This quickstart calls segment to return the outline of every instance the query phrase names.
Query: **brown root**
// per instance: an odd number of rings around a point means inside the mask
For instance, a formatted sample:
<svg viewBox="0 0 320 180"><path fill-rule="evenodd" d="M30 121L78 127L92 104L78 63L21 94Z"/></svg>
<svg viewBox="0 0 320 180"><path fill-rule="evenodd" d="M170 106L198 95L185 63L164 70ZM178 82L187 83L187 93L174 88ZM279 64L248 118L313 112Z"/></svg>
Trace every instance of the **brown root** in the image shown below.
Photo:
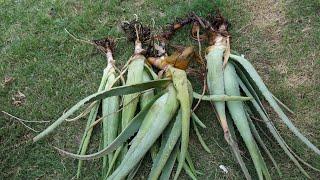
<svg viewBox="0 0 320 180"><path fill-rule="evenodd" d="M215 44L216 38L218 36L230 37L230 35L228 31L228 29L230 26L229 22L220 14L216 15L216 16L209 14L206 18L202 18L194 14L194 21L191 32L191 37L195 40L199 41L208 40L209 44L211 45ZM198 33L201 27L202 28L207 32L205 34L201 34L198 38Z"/></svg>
<svg viewBox="0 0 320 180"><path fill-rule="evenodd" d="M99 50L105 53L110 52L108 51L114 52L115 42L112 38L109 37L105 38L96 40L92 40L92 42L96 45Z"/></svg>
<svg viewBox="0 0 320 180"><path fill-rule="evenodd" d="M128 40L133 42L140 41L141 43L145 43L151 39L151 31L149 27L145 26L143 26L139 21L133 20L135 21L127 22L122 22L121 27L125 33L127 37Z"/></svg>
<svg viewBox="0 0 320 180"><path fill-rule="evenodd" d="M174 22L170 24L166 27L166 30L162 33L158 35L157 34L154 38L161 41L167 41L171 39L176 32L177 31L183 27L193 22L194 20L192 14L183 19L177 19L176 22Z"/></svg>

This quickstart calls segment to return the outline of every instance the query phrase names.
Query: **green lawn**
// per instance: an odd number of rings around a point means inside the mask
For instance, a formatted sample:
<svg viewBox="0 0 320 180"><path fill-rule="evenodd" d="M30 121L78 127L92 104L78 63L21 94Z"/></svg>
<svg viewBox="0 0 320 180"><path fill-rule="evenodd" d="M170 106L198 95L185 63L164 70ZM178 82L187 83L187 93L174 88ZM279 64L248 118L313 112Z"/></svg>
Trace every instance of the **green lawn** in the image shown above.
<svg viewBox="0 0 320 180"><path fill-rule="evenodd" d="M75 41L65 32L64 28L80 37L88 39L98 39L106 36L123 37L123 33L118 26L121 21L133 19L134 12L142 22L152 25L154 20L157 29L172 21L174 18L183 16L192 11L202 15L219 10L231 22L232 48L241 53L251 60L271 90L296 113L292 120L316 146L320 148L320 17L320 0L303 0L279 1L265 0L260 2L244 1L181 1L148 1L142 0L128 1L81 1L71 0L67 2L46 0L40 1L30 0L26 1L20 0L14 1L0 0L0 79L2 84L6 76L16 79L10 84L0 86L0 111L4 111L29 120L54 120L60 116L63 111L85 96L97 90L105 63L104 57L89 45ZM85 125L85 119L77 122L67 123L60 127L56 133L38 143L29 142L36 133L27 129L16 121L0 114L0 179L71 179L76 173L76 161L59 155L51 146L56 146L76 151ZM223 138L223 134L209 104L203 103L198 110L199 116L210 128L200 130L213 154L208 154L203 150L194 133L191 134L190 151L198 170L205 174L198 179L243 179L242 172L232 157L228 147ZM314 166L320 168L320 157L309 151L275 118L274 120L287 141L301 157ZM306 179L273 141L269 145L284 175L283 179ZM117 43L115 58L119 66L123 65L133 52L133 46L123 39ZM101 160L85 162L86 179L100 178ZM177 44L187 45L196 43L188 37L190 31L186 29L177 34L173 41ZM19 91L26 95L26 102L20 106L12 105L12 97ZM147 159L138 175L145 178L150 166ZM280 179L270 161L268 161L270 171L275 179ZM219 167L222 163L229 168L229 174L223 174ZM50 124L29 124L36 129L41 130ZM316 179L320 174L309 169L310 174ZM254 172L252 164L248 161L250 170ZM90 152L94 152L96 147L92 147ZM244 152L244 157L249 157L248 153ZM183 174L180 179L188 177ZM195 90L201 90L196 85Z"/></svg>

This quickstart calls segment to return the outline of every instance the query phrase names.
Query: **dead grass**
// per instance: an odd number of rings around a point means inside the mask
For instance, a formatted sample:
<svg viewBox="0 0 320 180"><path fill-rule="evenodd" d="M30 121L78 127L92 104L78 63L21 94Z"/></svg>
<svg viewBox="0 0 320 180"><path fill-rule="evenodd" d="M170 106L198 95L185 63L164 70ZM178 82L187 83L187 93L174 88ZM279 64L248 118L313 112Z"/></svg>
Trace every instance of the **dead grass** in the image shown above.
<svg viewBox="0 0 320 180"><path fill-rule="evenodd" d="M260 31L265 37L269 37L267 43L272 47L271 45L275 45L279 42L281 41L281 31L283 26L286 22L283 12L282 7L283 9L283 5L281 1L271 0L255 1L245 0L244 3L248 10L251 14L251 18L250 23L248 26L247 31L256 30Z"/></svg>

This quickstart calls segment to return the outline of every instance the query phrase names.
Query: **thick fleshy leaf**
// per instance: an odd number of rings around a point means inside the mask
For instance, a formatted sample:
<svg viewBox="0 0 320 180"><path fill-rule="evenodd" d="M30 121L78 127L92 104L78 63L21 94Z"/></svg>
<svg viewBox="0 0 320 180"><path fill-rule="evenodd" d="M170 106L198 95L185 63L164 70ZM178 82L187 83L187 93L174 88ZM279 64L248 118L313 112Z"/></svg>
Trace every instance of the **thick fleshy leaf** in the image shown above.
<svg viewBox="0 0 320 180"><path fill-rule="evenodd" d="M55 148L61 152L61 153L76 159L85 160L94 159L99 158L108 154L112 152L118 148L124 143L132 136L138 131L146 115L151 107L158 98L164 94L165 93L160 93L154 97L152 101L149 102L147 106L146 106L131 120L129 124L112 143L102 150L93 154L87 155L79 155L68 152L58 148Z"/></svg>
<svg viewBox="0 0 320 180"><path fill-rule="evenodd" d="M149 90L145 92L140 96L140 109L141 109L151 100L154 95L154 90ZM155 142L153 146L151 147L150 152L153 162L158 152L159 147L159 143ZM145 66L145 68L143 74L143 82L147 82L151 80L151 75L146 71L148 71ZM148 65L144 65L146 66Z"/></svg>
<svg viewBox="0 0 320 180"><path fill-rule="evenodd" d="M306 177L310 178L310 177L306 171L303 168L298 161L292 154L288 149L286 144L282 137L281 138L280 134L275 127L269 117L265 114L263 109L262 109L257 101L258 100L252 99L251 102L253 106L254 109L251 109L255 112L259 114L260 118L264 121L267 126L267 127L280 146L284 151L287 155L294 163ZM239 77L238 82L241 88L248 97L252 96L251 94L244 83L242 82L240 78Z"/></svg>
<svg viewBox="0 0 320 180"><path fill-rule="evenodd" d="M179 148L179 144L181 143L177 143L174 148L164 167L163 167L161 175L159 179L162 180L166 180L170 179L170 176L174 167L175 162L177 158Z"/></svg>
<svg viewBox="0 0 320 180"><path fill-rule="evenodd" d="M162 170L170 156L174 148L178 141L181 134L182 120L182 112L180 108L177 115L172 127L171 128L168 136L164 136L164 138L161 144L161 147L159 152L157 156L155 161L152 166L151 171L148 178L149 180L158 179L158 178L160 175Z"/></svg>
<svg viewBox="0 0 320 180"><path fill-rule="evenodd" d="M207 101L223 102L226 101L247 101L252 99L252 97L235 96L219 95L202 95L195 92L193 92L193 96L195 99L199 99Z"/></svg>
<svg viewBox="0 0 320 180"><path fill-rule="evenodd" d="M183 163L183 168L188 176L192 179L195 180L197 180L197 178L195 174L196 173L193 173L191 169L185 161ZM177 161L178 159L178 165L181 161L180 157L181 157L179 152L178 151Z"/></svg>
<svg viewBox="0 0 320 180"><path fill-rule="evenodd" d="M143 56L135 56L128 61L131 61L129 65L128 64L128 69L126 83L127 86L143 82L144 65L145 61L145 57ZM125 104L125 105L122 110L121 119L121 129L124 130L128 124L130 120L135 116L136 110L138 106L139 100L138 95L139 97L139 93L131 93L133 94L128 94L123 96L123 104Z"/></svg>
<svg viewBox="0 0 320 180"><path fill-rule="evenodd" d="M189 151L187 151L186 156L186 161L188 165L190 168L190 169L194 175L198 174L202 174L200 175L204 174L196 170L193 162L190 155Z"/></svg>
<svg viewBox="0 0 320 180"><path fill-rule="evenodd" d="M285 114L279 106L276 101L273 97L271 93L263 82L263 81L249 61L239 56L234 55L230 55L231 60L232 59L241 65L246 71L248 73L250 77L255 83L259 89L261 93L270 105L280 118L295 135L311 149L317 154L320 155L320 150L312 143L299 131Z"/></svg>
<svg viewBox="0 0 320 180"><path fill-rule="evenodd" d="M211 95L225 95L224 84L223 69L223 65L222 61L224 49L218 48L211 48L211 49L207 56L206 56L208 72L207 79L208 88ZM225 109L225 102L213 102L216 110L217 115L224 132L224 135L225 139L230 146L230 147L242 169L247 179L251 179L250 175L244 163L240 154L240 150L239 150L237 145L235 136L233 137L229 134L229 130L228 125Z"/></svg>
<svg viewBox="0 0 320 180"><path fill-rule="evenodd" d="M208 128L206 126L199 118L193 111L191 115L191 116L194 121L201 127L204 128Z"/></svg>
<svg viewBox="0 0 320 180"><path fill-rule="evenodd" d="M172 76L172 78L173 84L177 92L177 99L178 99L180 103L180 107L182 111L182 124L181 145L181 151L179 159L180 159L174 179L176 180L178 178L181 171L183 167L183 162L184 162L188 147L189 139L190 122L191 114L191 104L192 104L190 100L191 94L189 94L189 88L188 84L189 82L185 71L173 67L169 67L168 69Z"/></svg>
<svg viewBox="0 0 320 180"><path fill-rule="evenodd" d="M144 56L140 55L135 55L129 60L128 69L126 83L126 85L129 85L143 82L143 75L145 71L144 68L146 58ZM132 94L124 95L123 98L123 104L127 104L123 107L121 114L121 130L124 130L131 120L134 117L137 110L138 105L139 101L139 93L134 93ZM119 155L118 160L122 160L126 154L128 149L128 145L125 143L122 148L122 152Z"/></svg>
<svg viewBox="0 0 320 180"><path fill-rule="evenodd" d="M239 65L234 62L232 62L235 66L237 69L238 74L241 78L241 81L239 78L239 82L242 86L244 90L249 97L250 92L253 98L254 97L256 103L253 103L254 107L259 110L254 110L256 111L254 112L258 111L261 117L264 117L263 121L268 122L267 126L269 130L282 148L286 148L284 149L283 149L288 156L296 165L301 171L304 175L305 174L308 178L309 176L306 172L301 166L297 160L304 164L310 168L316 171L320 171L319 170L308 163L295 154L285 142L280 135L280 134L276 129L271 121L271 120L261 102L260 99L251 84L252 82L248 80L245 74L241 68L240 69ZM279 104L281 103L284 108L288 108L287 111L291 111L288 107L284 107L285 105L273 95L274 99L275 98ZM275 140L271 139L259 126L261 132L271 141ZM251 110L247 108L248 114L252 114ZM280 143L281 138L284 144L283 145L281 141ZM265 120L268 119L268 121Z"/></svg>
<svg viewBox="0 0 320 180"><path fill-rule="evenodd" d="M277 101L277 103L289 112L289 113L294 114L295 114L290 108L281 101L274 95L272 93L273 98Z"/></svg>
<svg viewBox="0 0 320 180"><path fill-rule="evenodd" d="M252 179L246 166L241 155L241 153L237 143L237 137L235 133L235 130L232 119L228 113L227 115L227 121L229 129L230 134L229 132L228 144L229 144L233 154L235 157L241 168L241 169L245 176L247 180L251 180Z"/></svg>
<svg viewBox="0 0 320 180"><path fill-rule="evenodd" d="M149 66L145 64L144 66L148 73L151 75L152 79L157 80L155 79L159 79L158 75L150 68L152 67L149 67Z"/></svg>
<svg viewBox="0 0 320 180"><path fill-rule="evenodd" d="M177 96L175 90L171 84L168 88L168 92L159 98L153 105L150 109L145 118L137 134L132 141L132 143L128 151L118 167L108 178L109 180L118 179L122 179L126 177L130 172L145 155L149 150L154 143L159 137L163 132L169 123L176 113L178 107L178 103Z"/></svg>
<svg viewBox="0 0 320 180"><path fill-rule="evenodd" d="M255 91L259 91L256 86L254 89L251 83L255 83L248 79L246 73L242 72L244 71L236 62L232 62L235 66L237 69L238 74L240 78L239 81L238 79L240 85L242 85L243 89L249 97L250 92L253 97L254 97L256 103L257 104L253 103L254 106L257 110L261 117L266 123L267 121L267 126L269 130L291 160L293 161L303 174L310 178L309 176L304 169L303 169L298 161L299 161L315 171L319 171L320 170L316 168L311 165L305 161L296 154L293 151L286 143L283 139L280 134L275 127L272 122L261 102L260 99ZM272 94L273 98L277 101L277 103L287 110L289 112L293 114L295 113L290 109L283 103ZM267 135L265 136L271 141L269 136ZM279 143L281 139L284 144ZM253 112L249 112L247 113L251 113ZM265 120L268 119L268 121Z"/></svg>
<svg viewBox="0 0 320 180"><path fill-rule="evenodd" d="M84 155L86 152L88 148L91 137L91 136L93 129L94 128L89 128L91 124L95 121L98 113L98 111L101 101L97 102L96 102L93 106L88 117L86 127L81 141L80 144L78 152L79 155ZM103 75L97 92L100 92L104 90L109 76L109 71L110 69L105 68L103 72ZM83 161L79 160L78 165L77 174L77 178L80 178Z"/></svg>
<svg viewBox="0 0 320 180"><path fill-rule="evenodd" d="M120 108L120 97L118 96L114 96L112 97L106 98L102 100L102 116L104 117L102 121L102 128L103 140L102 138L103 144L102 149L106 147L114 141L118 134L119 125L120 123L119 112L118 112ZM108 169L112 169L113 168L111 165L113 157L113 153L111 153L107 155L109 156L104 156L103 159L102 173L104 177L106 174ZM110 74L105 88L107 90L111 88L115 83L114 82L116 79L116 74Z"/></svg>
<svg viewBox="0 0 320 180"><path fill-rule="evenodd" d="M281 178L282 174L278 165L270 152L263 141L259 134L257 130L248 113L247 112L247 117L250 127L251 130L255 138L259 144L264 150L268 156L270 160L271 160L277 171Z"/></svg>
<svg viewBox="0 0 320 180"><path fill-rule="evenodd" d="M262 109L264 113L268 116L267 112L266 111L261 102L260 98L258 94L259 93L255 91L257 90L252 86L251 82L252 83L247 77L244 71L240 66L240 65L235 62L231 61L229 62L231 63L235 66L237 73L238 76L243 82L246 86L249 91L252 95L252 96L257 102Z"/></svg>
<svg viewBox="0 0 320 180"><path fill-rule="evenodd" d="M264 177L267 179L271 179L270 175L267 168L266 164L252 135L246 115L246 113L242 102L236 101L228 101L227 106L230 114L236 126L239 131L241 136L247 147L259 178L260 179L264 179ZM239 85L237 79L237 75L234 67L231 63L227 63L227 64L224 70L224 74L225 90L227 95L234 95L239 96L240 92Z"/></svg>
<svg viewBox="0 0 320 180"><path fill-rule="evenodd" d="M66 112L51 125L35 137L33 139L34 143L35 142L41 139L46 136L50 133L62 123L75 112L85 105L86 104L97 100L102 99L113 96L130 94L143 91L154 88L163 88L167 86L171 81L170 79L163 79L159 80L156 80L144 83L135 84L126 86L122 86L113 88L109 90L105 90L100 92L95 93L85 98L80 101Z"/></svg>
<svg viewBox="0 0 320 180"><path fill-rule="evenodd" d="M194 120L191 122L193 122L193 126L197 136L200 143L204 149L205 150L209 153L211 153L210 149L209 148L206 144L201 135L198 129Z"/></svg>
<svg viewBox="0 0 320 180"><path fill-rule="evenodd" d="M208 73L207 74L207 81L209 93L211 95L225 95L225 91L223 71L223 58L224 52L226 47L225 46L219 47L221 46L211 46L208 53L206 57ZM220 124L223 129L224 133L228 133L228 129L226 117L225 107L225 103L224 101L220 102L216 101L213 101L214 106L217 113Z"/></svg>
<svg viewBox="0 0 320 180"><path fill-rule="evenodd" d="M126 180L133 180L141 165L143 160L141 160L138 164L137 166L136 164L136 166L129 174Z"/></svg>

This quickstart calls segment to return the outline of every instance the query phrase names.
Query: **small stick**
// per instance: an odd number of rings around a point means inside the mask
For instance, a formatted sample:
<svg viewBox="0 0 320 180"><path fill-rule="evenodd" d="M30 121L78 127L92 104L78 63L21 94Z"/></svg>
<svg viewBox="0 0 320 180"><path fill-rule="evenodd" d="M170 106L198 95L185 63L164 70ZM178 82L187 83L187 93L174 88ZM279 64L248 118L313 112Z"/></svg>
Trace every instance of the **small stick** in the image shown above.
<svg viewBox="0 0 320 180"><path fill-rule="evenodd" d="M198 101L194 108L193 107L192 112L194 112L197 108L199 105L201 101L203 96L204 96L206 89L206 82L204 79L203 90L201 96L201 97Z"/></svg>
<svg viewBox="0 0 320 180"><path fill-rule="evenodd" d="M93 106L94 105L98 102L96 101L95 101L89 105L86 109L77 116L75 118L69 119L65 119L65 121L70 122L76 121L77 120L87 115L91 110Z"/></svg>
<svg viewBox="0 0 320 180"><path fill-rule="evenodd" d="M196 110L200 103L203 96L204 96L206 89L206 81L204 78L203 89L201 96L201 100L200 98L197 103L193 109L192 112L194 112ZM200 34L199 36L200 31L201 30L197 29L197 37L199 49L199 55L202 62L203 60L201 53L201 49Z"/></svg>
<svg viewBox="0 0 320 180"><path fill-rule="evenodd" d="M9 112L1 111L2 113L10 117L20 121L22 122L37 123L47 123L51 121L41 121L27 120L22 119L17 117L13 115L8 113Z"/></svg>
<svg viewBox="0 0 320 180"><path fill-rule="evenodd" d="M202 61L203 61L203 58L201 54L203 54L201 52L201 48L200 35L200 29L197 29L197 36L199 51L199 55Z"/></svg>
<svg viewBox="0 0 320 180"><path fill-rule="evenodd" d="M21 119L10 114L4 111L1 112L3 113L18 121L19 122L27 128L32 131L38 133L36 132L40 132L36 130L25 124L24 122L28 122L28 121Z"/></svg>
<svg viewBox="0 0 320 180"><path fill-rule="evenodd" d="M67 35L69 35L74 39L77 41L78 41L89 44L94 46L98 46L96 44L88 40L82 39L80 39L76 37L72 34L65 28L64 30L69 34Z"/></svg>

